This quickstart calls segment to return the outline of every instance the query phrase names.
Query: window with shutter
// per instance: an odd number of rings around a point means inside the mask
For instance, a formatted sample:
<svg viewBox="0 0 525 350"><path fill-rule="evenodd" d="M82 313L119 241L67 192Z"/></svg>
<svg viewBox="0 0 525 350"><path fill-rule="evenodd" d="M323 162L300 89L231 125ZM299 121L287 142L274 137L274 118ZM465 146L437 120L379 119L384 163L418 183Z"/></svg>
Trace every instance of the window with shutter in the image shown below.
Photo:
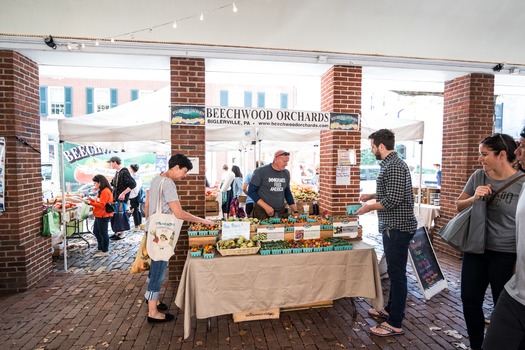
<svg viewBox="0 0 525 350"><path fill-rule="evenodd" d="M95 94L94 92L94 88L86 88L86 114L90 114L94 112L94 98Z"/></svg>
<svg viewBox="0 0 525 350"><path fill-rule="evenodd" d="M252 92L250 91L244 91L244 107L252 107Z"/></svg>
<svg viewBox="0 0 525 350"><path fill-rule="evenodd" d="M265 92L258 92L257 95L257 107L260 108L264 108L265 106Z"/></svg>
<svg viewBox="0 0 525 350"><path fill-rule="evenodd" d="M48 114L48 90L47 86L41 86L39 87L40 97L40 116L47 116Z"/></svg>

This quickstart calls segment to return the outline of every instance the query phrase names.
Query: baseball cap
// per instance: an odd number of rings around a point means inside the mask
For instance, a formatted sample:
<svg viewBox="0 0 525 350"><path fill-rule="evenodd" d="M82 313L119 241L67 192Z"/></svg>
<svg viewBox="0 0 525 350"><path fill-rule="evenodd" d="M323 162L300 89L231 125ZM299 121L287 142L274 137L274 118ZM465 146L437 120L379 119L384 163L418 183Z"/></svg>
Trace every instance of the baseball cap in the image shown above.
<svg viewBox="0 0 525 350"><path fill-rule="evenodd" d="M111 157L107 162L109 163L114 162L121 163L121 159L119 157L115 156Z"/></svg>

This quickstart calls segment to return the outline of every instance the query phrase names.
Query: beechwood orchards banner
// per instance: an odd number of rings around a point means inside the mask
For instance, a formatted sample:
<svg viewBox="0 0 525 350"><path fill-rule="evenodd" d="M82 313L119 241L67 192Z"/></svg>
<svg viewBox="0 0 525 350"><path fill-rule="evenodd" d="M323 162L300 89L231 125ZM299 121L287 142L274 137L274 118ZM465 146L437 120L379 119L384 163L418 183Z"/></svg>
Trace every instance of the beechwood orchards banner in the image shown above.
<svg viewBox="0 0 525 350"><path fill-rule="evenodd" d="M360 122L360 114L354 114L323 112L301 111L282 109L265 109L222 107L188 106L172 106L171 115L171 123L179 125L206 125L210 126L215 125L219 126L246 127L289 128L327 130L359 130Z"/></svg>

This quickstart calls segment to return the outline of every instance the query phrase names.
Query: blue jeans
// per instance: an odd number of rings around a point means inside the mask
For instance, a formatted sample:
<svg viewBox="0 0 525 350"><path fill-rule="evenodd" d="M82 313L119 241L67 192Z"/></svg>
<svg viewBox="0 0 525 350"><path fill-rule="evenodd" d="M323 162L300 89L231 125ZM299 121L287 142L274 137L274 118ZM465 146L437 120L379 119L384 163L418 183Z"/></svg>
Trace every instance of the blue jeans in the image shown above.
<svg viewBox="0 0 525 350"><path fill-rule="evenodd" d="M105 218L95 218L93 229L93 233L97 240L97 244L98 250L101 250L103 252L108 252L109 247L109 243L108 226L110 221L110 217Z"/></svg>
<svg viewBox="0 0 525 350"><path fill-rule="evenodd" d="M387 270L390 280L390 288L388 300L385 309L389 315L386 321L388 324L396 328L402 328L402 323L405 313L406 302L408 289L407 284L406 268L408 256L408 251L409 243L415 232L410 233L403 231L390 229L383 232L383 242L384 252L387 264Z"/></svg>
<svg viewBox="0 0 525 350"><path fill-rule="evenodd" d="M463 311L471 348L475 350L481 348L483 341L485 327L483 309L483 303L488 285L490 284L494 303L496 304L506 282L512 277L516 259L516 253L506 253L487 250L482 254L464 253L463 257L461 275L461 297L463 305Z"/></svg>
<svg viewBox="0 0 525 350"><path fill-rule="evenodd" d="M484 340L483 345L483 350L500 350L498 349L514 350L525 349L525 306L511 297L505 289L501 293L495 308L491 315L491 321Z"/></svg>
<svg viewBox="0 0 525 350"><path fill-rule="evenodd" d="M159 261L151 260L151 265L148 276L148 286L147 290L145 294L145 299L150 300L159 300L160 292L161 287L166 275L168 263L167 261Z"/></svg>

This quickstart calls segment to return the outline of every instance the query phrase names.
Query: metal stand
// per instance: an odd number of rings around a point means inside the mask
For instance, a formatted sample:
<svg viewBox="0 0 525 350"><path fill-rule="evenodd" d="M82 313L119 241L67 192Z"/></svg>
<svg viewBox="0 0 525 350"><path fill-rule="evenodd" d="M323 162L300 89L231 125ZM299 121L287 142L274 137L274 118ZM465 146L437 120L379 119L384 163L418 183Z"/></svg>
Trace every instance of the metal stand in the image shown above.
<svg viewBox="0 0 525 350"><path fill-rule="evenodd" d="M84 240L87 244L89 249L90 248L90 244L89 243L82 235L88 233L92 234L92 233L89 229L88 220L87 216L85 219L81 220L75 220L68 222L66 226L66 230L68 229L72 229L74 230L72 234L68 235L67 236L67 240L72 239L80 239ZM85 226L86 231L81 232L80 227L80 226L83 221Z"/></svg>
<svg viewBox="0 0 525 350"><path fill-rule="evenodd" d="M353 309L352 318L355 322L355 320L357 317L357 310L354 298L352 297L350 297L350 301Z"/></svg>

